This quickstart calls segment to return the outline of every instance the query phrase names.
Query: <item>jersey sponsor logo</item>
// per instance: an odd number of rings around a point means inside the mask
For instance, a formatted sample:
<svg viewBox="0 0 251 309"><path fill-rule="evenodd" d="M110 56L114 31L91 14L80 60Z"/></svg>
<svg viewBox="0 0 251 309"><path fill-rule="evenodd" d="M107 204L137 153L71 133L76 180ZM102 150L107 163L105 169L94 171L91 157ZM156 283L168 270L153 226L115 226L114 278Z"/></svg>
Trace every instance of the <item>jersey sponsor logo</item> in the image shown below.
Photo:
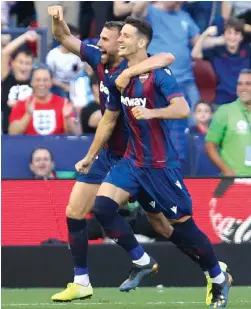
<svg viewBox="0 0 251 309"><path fill-rule="evenodd" d="M155 208L156 204L156 202L154 201L152 201L148 204L152 207Z"/></svg>
<svg viewBox="0 0 251 309"><path fill-rule="evenodd" d="M121 96L121 103L127 106L133 107L136 106L140 106L145 107L146 105L146 98L133 98L125 97Z"/></svg>
<svg viewBox="0 0 251 309"><path fill-rule="evenodd" d="M176 215L177 213L177 206L174 206L170 208Z"/></svg>
<svg viewBox="0 0 251 309"><path fill-rule="evenodd" d="M148 79L149 75L149 73L145 73L147 74L141 74L139 77L140 82L143 83Z"/></svg>
<svg viewBox="0 0 251 309"><path fill-rule="evenodd" d="M236 125L237 127L237 132L240 134L247 134L248 132L248 123L246 121L242 120L241 120L239 121L238 121Z"/></svg>
<svg viewBox="0 0 251 309"><path fill-rule="evenodd" d="M33 126L36 132L41 135L47 135L53 133L56 128L56 114L55 110L34 110L33 115Z"/></svg>
<svg viewBox="0 0 251 309"><path fill-rule="evenodd" d="M167 68L163 70L169 75L173 75L171 73L171 70Z"/></svg>
<svg viewBox="0 0 251 309"><path fill-rule="evenodd" d="M106 94L107 95L107 99L109 103L109 90L104 84L102 80L100 83L100 89L99 87L100 92Z"/></svg>

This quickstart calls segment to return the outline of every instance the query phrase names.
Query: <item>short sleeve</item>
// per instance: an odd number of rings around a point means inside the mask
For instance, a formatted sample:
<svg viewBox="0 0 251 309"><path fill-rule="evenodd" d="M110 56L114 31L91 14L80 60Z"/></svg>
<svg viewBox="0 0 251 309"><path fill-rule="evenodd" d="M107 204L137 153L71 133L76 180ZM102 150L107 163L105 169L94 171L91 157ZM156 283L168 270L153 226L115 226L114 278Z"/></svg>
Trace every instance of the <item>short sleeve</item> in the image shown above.
<svg viewBox="0 0 251 309"><path fill-rule="evenodd" d="M228 119L227 115L226 106L221 106L215 113L213 117L213 119L210 125L208 133L206 137L206 141L215 143L215 144L219 145L222 143L227 127L227 123Z"/></svg>
<svg viewBox="0 0 251 309"><path fill-rule="evenodd" d="M81 60L86 62L95 70L98 64L100 63L101 59L101 53L98 47L94 45L89 44L81 43L80 48L80 54Z"/></svg>
<svg viewBox="0 0 251 309"><path fill-rule="evenodd" d="M164 69L159 69L155 71L155 82L157 86L160 91L165 97L168 102L169 103L171 99L176 98L174 97L179 97L183 96L183 94L180 89L175 78L172 73L170 69L168 67Z"/></svg>
<svg viewBox="0 0 251 309"><path fill-rule="evenodd" d="M24 101L18 101L12 109L11 112L9 120L9 123L11 123L22 118L25 113L26 110L25 103Z"/></svg>
<svg viewBox="0 0 251 309"><path fill-rule="evenodd" d="M46 58L46 63L53 72L54 72L55 66L55 56L56 54L54 49L52 49L48 54Z"/></svg>

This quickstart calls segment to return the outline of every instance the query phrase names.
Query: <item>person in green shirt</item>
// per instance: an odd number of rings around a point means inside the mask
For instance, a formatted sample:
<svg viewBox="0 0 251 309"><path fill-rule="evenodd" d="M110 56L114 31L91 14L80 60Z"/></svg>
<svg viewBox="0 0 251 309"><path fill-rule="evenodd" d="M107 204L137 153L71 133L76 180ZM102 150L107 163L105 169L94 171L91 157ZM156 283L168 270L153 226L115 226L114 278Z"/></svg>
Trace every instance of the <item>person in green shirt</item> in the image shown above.
<svg viewBox="0 0 251 309"><path fill-rule="evenodd" d="M209 131L206 137L206 152L215 165L220 169L224 176L240 176L251 177L251 69L246 69L241 71L238 79L237 90L238 99L231 103L221 106L215 113L209 129ZM218 145L220 148L220 152L218 152Z"/></svg>
<svg viewBox="0 0 251 309"><path fill-rule="evenodd" d="M55 164L54 160L53 155L49 149L45 147L38 147L32 151L30 161L30 170L31 170L33 174L35 179L45 179L43 180L50 179L76 179L76 172L72 171L55 171Z"/></svg>

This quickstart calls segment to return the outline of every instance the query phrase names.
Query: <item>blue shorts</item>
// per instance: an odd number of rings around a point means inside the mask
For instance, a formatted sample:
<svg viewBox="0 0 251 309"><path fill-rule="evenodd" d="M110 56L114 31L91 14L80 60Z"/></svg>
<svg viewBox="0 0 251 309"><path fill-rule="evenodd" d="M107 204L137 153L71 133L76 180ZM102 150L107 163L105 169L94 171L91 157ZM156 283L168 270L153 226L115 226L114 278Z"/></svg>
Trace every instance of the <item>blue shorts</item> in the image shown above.
<svg viewBox="0 0 251 309"><path fill-rule="evenodd" d="M179 168L170 169L166 168L141 168L134 165L129 159L122 158L117 165L112 168L109 174L105 177L104 181L112 184L128 192L137 199L140 194L145 191L151 197L148 209L154 212L163 212L169 219L177 219L187 215L192 215L192 202L191 197L185 185ZM146 210L146 206L140 205Z"/></svg>
<svg viewBox="0 0 251 309"><path fill-rule="evenodd" d="M121 156L117 156L113 154L107 149L103 148L93 163L91 168L88 174L79 174L77 178L78 183L79 182L83 182L91 184L101 184L109 171L114 166L118 163L121 158Z"/></svg>

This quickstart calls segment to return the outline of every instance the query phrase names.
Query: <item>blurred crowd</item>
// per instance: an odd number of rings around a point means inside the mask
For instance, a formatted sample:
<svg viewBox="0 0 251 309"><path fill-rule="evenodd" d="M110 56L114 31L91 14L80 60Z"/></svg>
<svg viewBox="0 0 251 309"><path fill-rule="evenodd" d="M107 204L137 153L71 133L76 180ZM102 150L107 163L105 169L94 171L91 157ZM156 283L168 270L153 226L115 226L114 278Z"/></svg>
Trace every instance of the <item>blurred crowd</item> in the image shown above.
<svg viewBox="0 0 251 309"><path fill-rule="evenodd" d="M88 43L96 44L105 20L122 20L131 15L145 18L153 27L153 39L149 47L149 53L171 52L176 59L171 68L191 108L191 117L187 120L171 121L171 136L179 155L184 175L215 176L221 172L225 175L251 176L251 110L247 110L241 102L251 101L251 1L232 2L228 1L189 1L185 2L171 1L119 1L97 2L91 1L73 2L61 1L64 11L64 16L73 35ZM79 135L89 133L94 133L102 116L99 106L99 86L95 74L89 66L54 40L51 31L51 20L48 15L46 7L57 4L55 1L1 1L2 29L7 29L10 33L1 36L2 53L1 57L2 105L2 133L12 135L55 135L64 134ZM53 156L49 149L39 148L32 152L30 166L36 178L57 178ZM47 59L41 59L41 38L35 30L39 27L45 27L47 31ZM37 160L45 160L48 166L45 176L36 165ZM11 30L16 27L25 29L22 35L12 34ZM220 157L223 161L219 170L214 164ZM71 179L73 174L61 177Z"/></svg>

